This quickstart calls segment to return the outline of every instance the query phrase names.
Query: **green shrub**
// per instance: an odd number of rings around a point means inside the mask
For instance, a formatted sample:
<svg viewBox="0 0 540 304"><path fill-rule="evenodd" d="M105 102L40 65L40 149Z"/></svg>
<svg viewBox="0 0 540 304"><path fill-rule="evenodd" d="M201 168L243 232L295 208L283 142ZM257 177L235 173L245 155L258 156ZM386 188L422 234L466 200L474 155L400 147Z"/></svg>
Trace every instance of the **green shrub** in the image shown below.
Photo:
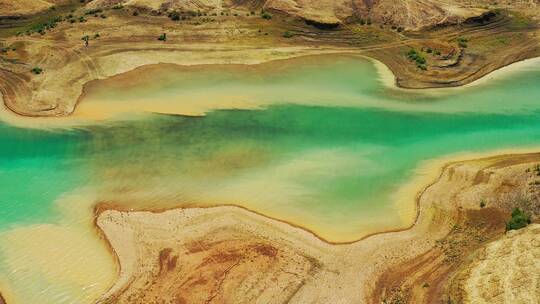
<svg viewBox="0 0 540 304"><path fill-rule="evenodd" d="M408 53L407 54L408 59L415 62L417 67L422 70L424 71L427 70L427 65L426 67L427 61L424 56L414 49L410 49Z"/></svg>
<svg viewBox="0 0 540 304"><path fill-rule="evenodd" d="M94 15L100 13L104 12L103 11L102 9L90 9L92 10L87 10L85 13L85 15Z"/></svg>
<svg viewBox="0 0 540 304"><path fill-rule="evenodd" d="M519 208L514 208L512 212L510 221L506 223L506 229L507 231L512 230L516 230L521 229L525 227L531 223L531 219L530 215Z"/></svg>
<svg viewBox="0 0 540 304"><path fill-rule="evenodd" d="M44 71L39 67L34 67L31 71L33 74L38 75L42 73Z"/></svg>
<svg viewBox="0 0 540 304"><path fill-rule="evenodd" d="M268 14L270 13L265 12L264 11L261 15L262 18L268 20L272 19L272 15Z"/></svg>
<svg viewBox="0 0 540 304"><path fill-rule="evenodd" d="M283 34L283 37L286 38L291 38L295 35L293 33L289 31L285 31Z"/></svg>
<svg viewBox="0 0 540 304"><path fill-rule="evenodd" d="M424 64L426 63L426 59L420 53L414 49L411 49L407 54L407 56L409 59L414 61L419 64Z"/></svg>
<svg viewBox="0 0 540 304"><path fill-rule="evenodd" d="M160 41L166 41L167 39L166 33L164 33L160 35L158 39Z"/></svg>
<svg viewBox="0 0 540 304"><path fill-rule="evenodd" d="M116 5L111 8L117 10L123 9L123 5L121 4L117 5Z"/></svg>
<svg viewBox="0 0 540 304"><path fill-rule="evenodd" d="M465 38L461 37L457 39L457 40L459 47L463 48L467 48L468 46L468 40Z"/></svg>
<svg viewBox="0 0 540 304"><path fill-rule="evenodd" d="M174 21L179 21L181 18L180 14L178 12L174 11L169 14L169 18Z"/></svg>

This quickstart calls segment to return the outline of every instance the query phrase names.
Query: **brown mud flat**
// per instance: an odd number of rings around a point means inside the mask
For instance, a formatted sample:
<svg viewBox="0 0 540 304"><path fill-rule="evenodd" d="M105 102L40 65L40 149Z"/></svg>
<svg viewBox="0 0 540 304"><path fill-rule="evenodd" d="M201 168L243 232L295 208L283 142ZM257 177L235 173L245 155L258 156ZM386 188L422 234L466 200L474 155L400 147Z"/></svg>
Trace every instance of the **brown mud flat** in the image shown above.
<svg viewBox="0 0 540 304"><path fill-rule="evenodd" d="M540 191L534 166L540 162L540 153L517 155L506 155L448 164L434 183L423 190L418 197L418 217L412 228L402 231L377 234L351 244L331 244L302 229L235 207L189 208L164 211L119 211L105 205L96 208L96 225L104 234L117 258L120 270L117 282L98 303L255 303L340 303L436 303L456 298L448 282L465 265L469 255L504 235L504 226L510 211L516 204L536 216L540 214L537 207L540 200Z"/></svg>
<svg viewBox="0 0 540 304"><path fill-rule="evenodd" d="M58 22L53 28L44 30L43 35L34 32L3 38L0 56L0 92L6 107L18 115L36 117L66 116L73 113L87 83L127 72L141 66L162 63L185 65L210 64L252 64L307 55L350 52L375 58L389 67L396 77L396 85L407 88L424 88L458 86L469 83L511 63L540 55L540 40L538 22L528 11L538 11L538 7L530 8L517 6L492 12L489 18L470 18L461 23L440 24L415 30L398 31L395 26L383 20L368 25L352 21L341 24L336 29L323 29L307 24L302 20L277 11L269 21L247 10L225 15L189 16L187 20L174 21L167 17L167 12L146 11L131 7L116 9L106 8L100 13L86 15L88 8L82 7L75 11L71 20ZM412 48L421 53L426 62L420 65L406 55ZM157 41L160 33L167 33L167 41ZM80 39L89 35L89 47ZM37 75L31 72L35 67L43 70Z"/></svg>

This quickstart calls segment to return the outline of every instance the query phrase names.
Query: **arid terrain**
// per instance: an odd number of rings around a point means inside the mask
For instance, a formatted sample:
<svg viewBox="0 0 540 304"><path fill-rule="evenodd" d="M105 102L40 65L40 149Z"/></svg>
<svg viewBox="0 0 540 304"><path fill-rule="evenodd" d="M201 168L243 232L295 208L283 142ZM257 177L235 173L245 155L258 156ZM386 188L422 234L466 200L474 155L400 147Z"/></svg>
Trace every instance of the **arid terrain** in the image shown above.
<svg viewBox="0 0 540 304"><path fill-rule="evenodd" d="M374 303L538 303L540 299L538 280L540 255L539 224L533 224L519 231L506 231L505 226L514 208L520 208L536 221L540 213L540 153L502 155L433 165L438 177L417 194L417 221L406 230L382 233L349 243L331 243L300 227L235 206L162 210L126 210L110 202L102 202L95 207L95 225L118 265L118 280L97 303ZM393 72L397 87L413 89L452 87L468 84L500 68L519 61L540 56L540 1L390 0L207 0L191 1L169 0L18 1L0 0L0 92L6 112L17 117L65 117L75 113L87 83L130 71L142 66L164 63L181 65L222 64L253 64L314 54L351 53L366 56L381 62ZM11 304L8 293L0 296L0 304Z"/></svg>
<svg viewBox="0 0 540 304"><path fill-rule="evenodd" d="M534 225L522 231L504 234L504 225L512 208L520 207L537 216L540 196L535 167L540 158L540 154L500 156L448 164L437 180L420 194L418 199L419 213L415 225L407 230L376 235L350 244L330 244L303 230L235 207L221 207L202 209L181 209L159 212L135 212L115 211L113 206L103 205L97 208L97 223L117 256L121 271L117 282L99 303L371 303L497 303L503 303L517 294L520 299L537 299L538 287L527 288L535 281L537 258L537 240L538 226ZM501 254L514 257L518 264L511 272L502 270L502 264L509 263ZM490 283L495 277L499 280L516 280L515 284L495 287ZM491 269L501 269L496 274L486 270ZM521 241L524 247L513 245Z"/></svg>
<svg viewBox="0 0 540 304"><path fill-rule="evenodd" d="M0 89L6 106L13 112L27 116L65 116L73 113L86 83L128 71L140 66L159 63L171 63L187 65L221 63L249 64L310 54L349 52L365 55L379 60L388 66L396 76L397 85L408 88L457 86L469 83L498 68L539 54L538 18L540 9L536 2L491 5L479 1L474 4L457 2L448 3L436 1L337 1L192 1L109 1L95 0L87 3L71 2L36 13L34 8L12 14L8 2L0 2L0 36L2 40L0 59ZM163 33L165 40L157 40Z"/></svg>

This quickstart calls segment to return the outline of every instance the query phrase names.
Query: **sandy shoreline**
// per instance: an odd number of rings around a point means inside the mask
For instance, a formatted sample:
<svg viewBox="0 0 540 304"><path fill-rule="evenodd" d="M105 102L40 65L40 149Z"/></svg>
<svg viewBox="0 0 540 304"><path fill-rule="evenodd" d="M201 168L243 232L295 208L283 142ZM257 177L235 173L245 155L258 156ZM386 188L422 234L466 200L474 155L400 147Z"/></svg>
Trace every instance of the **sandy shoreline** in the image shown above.
<svg viewBox="0 0 540 304"><path fill-rule="evenodd" d="M448 167L465 162L478 162L499 157L504 158L511 158L515 156L538 153L540 146L532 148L500 149L484 152L471 153L469 152L453 154L434 159L428 160L419 164L410 180L401 185L393 194L394 200L394 206L398 211L402 219L408 223L404 227L386 230L382 230L368 234L359 238L352 238L347 241L336 241L322 237L312 230L305 227L300 223L293 222L270 216L261 212L240 205L222 204L211 205L202 207L185 207L173 208L141 209L133 210L132 208L119 206L112 204L101 204L96 207L96 214L109 210L114 210L127 213L132 212L145 212L153 214L160 214L175 210L199 209L203 210L223 207L224 208L240 209L248 213L265 218L271 221L280 223L306 232L323 242L330 245L345 245L357 243L374 236L385 234L410 230L415 226L420 217L420 208L419 204L420 198L425 191L440 179L441 176Z"/></svg>
<svg viewBox="0 0 540 304"><path fill-rule="evenodd" d="M212 244L213 231L220 231L225 239L234 235L235 239L268 242L279 251L284 250L288 252L284 260L291 258L292 263L301 263L291 256L309 256L318 261L314 264L330 268L332 272L322 271L317 273L311 281L301 286L301 293L296 292L293 303L304 303L316 297L325 301L366 301L375 287L372 278L393 267L431 250L435 241L447 234L463 212L478 210L478 202L487 194L518 172L525 172L524 168L540 159L540 154L496 156L463 162L456 162L446 165L436 181L426 187L417 198L418 216L413 226L406 230L376 234L353 243L336 245L329 244L305 230L235 207L223 207L175 209L158 213L142 211L124 212L111 209L99 211L97 226L105 232L118 258L121 268L119 281L104 297L102 303L124 303L127 296L142 296L137 291L141 282L160 278L148 278L148 270L158 266L152 263L157 260L152 258L160 249L169 248L177 254L178 261L189 261L190 255L186 256L181 249L186 240L198 240ZM488 188L474 184L475 176L480 168L491 168L493 176ZM127 290L122 289L126 281L132 282ZM174 275L181 277L190 274L183 271ZM126 231L136 232L131 237L126 238ZM496 201L489 198L489 203L495 207ZM446 180L452 176L460 177L454 180ZM220 251L233 249L219 248ZM325 286L335 286L327 290ZM139 267L146 270L142 273ZM472 196L477 198L471 201Z"/></svg>
<svg viewBox="0 0 540 304"><path fill-rule="evenodd" d="M513 63L495 70L472 82L461 86L445 88L412 89L399 87L396 81L396 75L383 62L363 54L353 49L310 49L303 50L296 48L287 49L281 47L282 55L273 55L268 58L238 58L236 62L230 58L221 61L213 59L207 60L198 60L180 63L172 61L168 63L166 59L160 63L172 64L181 67L203 66L206 70L223 65L254 66L262 64L274 64L278 65L289 60L321 56L353 56L366 59L374 64L380 80L384 87L394 90L435 94L444 94L466 89L509 77L515 73L532 67L540 67L540 57L528 59ZM28 128L51 129L65 129L74 128L109 122L114 122L114 118L108 119L101 114L89 113L82 115L78 114L77 107L71 115L64 117L32 117L18 114L6 106L1 92L0 99L2 105L0 112L0 121L19 127ZM145 64L138 64L132 67L122 67L119 72L108 73L109 76L88 81L83 87L82 92L79 96L77 104L82 100L87 93L87 84L102 79L110 78L122 74L131 73L136 69L155 64L150 62ZM144 112L128 114L135 119Z"/></svg>
<svg viewBox="0 0 540 304"><path fill-rule="evenodd" d="M505 66L503 66L469 83L454 87L427 88L419 89L404 88L397 85L396 76L389 68L389 67L379 60L366 56L364 57L371 60L377 69L381 81L385 87L406 92L416 92L443 93L449 93L489 83L491 81L501 80L502 79L507 78L518 72L529 69L533 66L536 70L540 69L540 57L531 58L511 63Z"/></svg>

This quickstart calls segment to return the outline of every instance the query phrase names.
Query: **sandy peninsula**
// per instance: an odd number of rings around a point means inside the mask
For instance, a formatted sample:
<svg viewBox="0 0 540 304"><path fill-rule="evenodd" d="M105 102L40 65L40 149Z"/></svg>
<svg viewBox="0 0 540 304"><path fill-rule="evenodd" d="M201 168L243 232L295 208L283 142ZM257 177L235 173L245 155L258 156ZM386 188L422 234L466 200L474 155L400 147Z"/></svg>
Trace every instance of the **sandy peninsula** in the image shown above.
<svg viewBox="0 0 540 304"><path fill-rule="evenodd" d="M448 288L451 276L459 270L471 252L483 247L504 234L504 223L515 204L535 214L540 192L536 183L536 174L531 168L540 161L540 154L506 155L446 164L435 182L424 189L418 197L418 215L415 224L408 230L378 234L350 244L331 244L304 230L236 207L178 209L158 212L116 210L110 206L101 206L96 209L97 217L96 223L108 240L120 266L117 282L98 303L143 303L156 302L179 303L356 303L434 303L437 299L456 299L455 289Z"/></svg>

